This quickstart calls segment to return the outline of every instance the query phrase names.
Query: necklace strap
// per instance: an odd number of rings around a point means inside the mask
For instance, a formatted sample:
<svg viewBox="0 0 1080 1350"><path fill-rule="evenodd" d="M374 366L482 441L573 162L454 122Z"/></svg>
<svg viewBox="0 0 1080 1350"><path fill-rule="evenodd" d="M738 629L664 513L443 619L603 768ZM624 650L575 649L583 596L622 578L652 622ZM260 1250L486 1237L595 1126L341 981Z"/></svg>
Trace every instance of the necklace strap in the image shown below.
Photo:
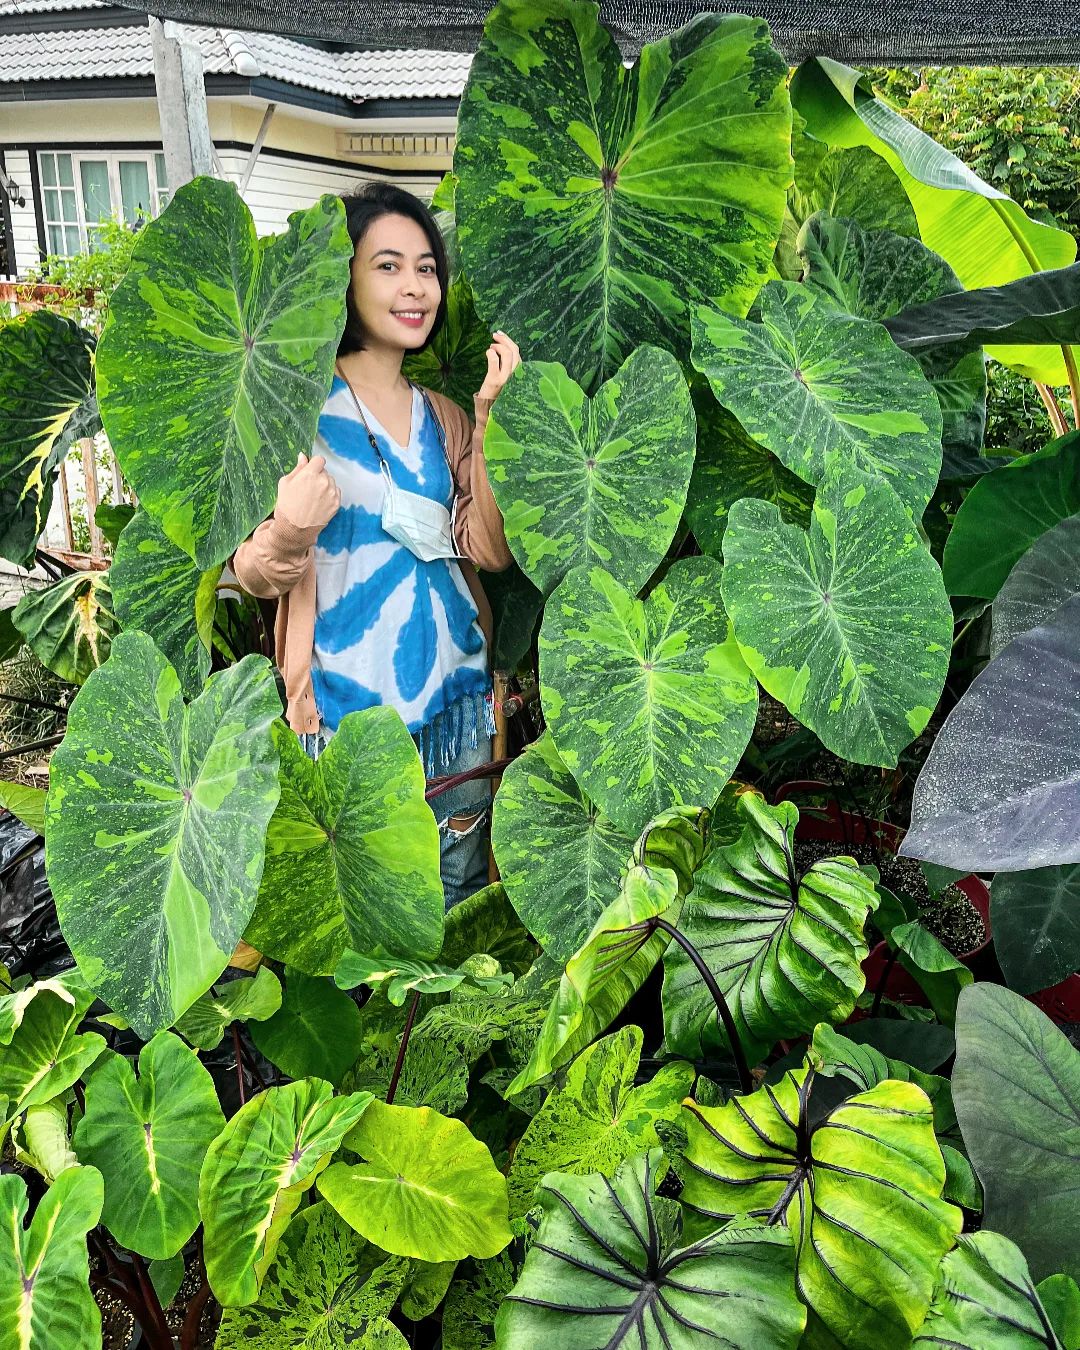
<svg viewBox="0 0 1080 1350"><path fill-rule="evenodd" d="M452 490L456 501L457 490L452 467L449 460L444 430L426 389L407 380L410 390L418 390L425 406L435 425L439 442L450 476ZM389 466L370 427L359 399L349 379L337 361L334 366L338 374L347 386L372 448L382 466L389 474Z"/></svg>

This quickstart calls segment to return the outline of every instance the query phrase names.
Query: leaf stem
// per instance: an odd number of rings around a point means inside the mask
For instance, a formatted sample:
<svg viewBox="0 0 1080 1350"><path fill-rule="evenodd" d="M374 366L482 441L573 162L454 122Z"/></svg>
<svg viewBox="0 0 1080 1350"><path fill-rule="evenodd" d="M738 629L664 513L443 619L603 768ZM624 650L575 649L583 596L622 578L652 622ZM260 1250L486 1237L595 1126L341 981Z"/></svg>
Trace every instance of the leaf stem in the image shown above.
<svg viewBox="0 0 1080 1350"><path fill-rule="evenodd" d="M131 1259L141 1293L156 1334L160 1339L162 1350L172 1350L172 1334L168 1326L160 1301L141 1257L137 1253L131 1252Z"/></svg>
<svg viewBox="0 0 1080 1350"><path fill-rule="evenodd" d="M391 1105L395 1097L407 1047L421 996L418 991L413 994L407 1014L397 1057L385 1099L387 1105Z"/></svg>
<svg viewBox="0 0 1080 1350"><path fill-rule="evenodd" d="M246 1094L243 1067L243 1059L238 1022L232 1022L232 1033L236 1065L236 1069L240 1103L242 1108L246 1103Z"/></svg>
<svg viewBox="0 0 1080 1350"><path fill-rule="evenodd" d="M1046 409L1054 432L1058 437L1066 435L1068 431L1068 426L1064 416L1049 386L1039 382L1034 382Z"/></svg>
<svg viewBox="0 0 1080 1350"><path fill-rule="evenodd" d="M720 1019L725 1029L738 1074L743 1095L749 1095L753 1089L752 1080L740 1039L723 993L704 959L692 942L673 925L658 916L648 921L652 927L665 932L679 944L691 959L714 1001Z"/></svg>

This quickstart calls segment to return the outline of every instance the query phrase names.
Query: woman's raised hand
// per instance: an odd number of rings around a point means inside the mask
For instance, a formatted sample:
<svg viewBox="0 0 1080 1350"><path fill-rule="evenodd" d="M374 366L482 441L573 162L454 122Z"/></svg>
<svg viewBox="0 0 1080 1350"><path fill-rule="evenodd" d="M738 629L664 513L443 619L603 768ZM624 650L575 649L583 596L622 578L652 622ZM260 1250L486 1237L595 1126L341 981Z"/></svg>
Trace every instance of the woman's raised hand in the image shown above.
<svg viewBox="0 0 1080 1350"><path fill-rule="evenodd" d="M309 458L301 452L298 457L296 466L279 480L275 514L297 529L324 528L338 511L341 501L340 489L326 468L325 457L317 455Z"/></svg>
<svg viewBox="0 0 1080 1350"><path fill-rule="evenodd" d="M486 352L488 367L487 374L479 391L479 397L490 399L495 398L521 360L518 346L501 330L497 330L493 335L493 341Z"/></svg>

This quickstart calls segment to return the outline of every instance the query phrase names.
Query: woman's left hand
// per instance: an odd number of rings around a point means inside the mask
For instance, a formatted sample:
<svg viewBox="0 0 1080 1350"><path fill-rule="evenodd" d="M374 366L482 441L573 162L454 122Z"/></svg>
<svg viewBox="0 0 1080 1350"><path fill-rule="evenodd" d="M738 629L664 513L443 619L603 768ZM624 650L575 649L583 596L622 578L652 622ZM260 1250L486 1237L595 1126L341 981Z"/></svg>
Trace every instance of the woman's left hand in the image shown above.
<svg viewBox="0 0 1080 1350"><path fill-rule="evenodd" d="M507 381L515 368L520 364L521 359L518 347L501 329L493 334L493 341L486 353L488 368L487 374L479 391L479 397L494 400Z"/></svg>

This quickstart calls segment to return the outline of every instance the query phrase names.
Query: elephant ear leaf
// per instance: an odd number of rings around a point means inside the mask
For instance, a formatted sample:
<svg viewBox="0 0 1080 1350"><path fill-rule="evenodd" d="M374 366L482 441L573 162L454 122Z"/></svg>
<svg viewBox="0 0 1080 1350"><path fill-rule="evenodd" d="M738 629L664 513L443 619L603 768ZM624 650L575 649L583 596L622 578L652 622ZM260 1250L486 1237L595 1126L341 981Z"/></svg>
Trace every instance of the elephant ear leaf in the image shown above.
<svg viewBox="0 0 1080 1350"><path fill-rule="evenodd" d="M1059 521L1038 538L1014 566L993 602L992 617L991 655L996 656L1016 637L1039 626L1067 601L1080 594L1080 513Z"/></svg>
<svg viewBox="0 0 1080 1350"><path fill-rule="evenodd" d="M938 1282L926 1320L912 1344L912 1350L945 1345L961 1350L1067 1350L1064 1342L1058 1338L1022 1253L1010 1240L989 1230L961 1236L956 1248L944 1257Z"/></svg>
<svg viewBox="0 0 1080 1350"><path fill-rule="evenodd" d="M198 1179L203 1157L225 1124L212 1078L191 1049L170 1032L160 1032L140 1051L138 1081L131 1063L122 1055L111 1055L93 1074L86 1085L84 1114L75 1132L74 1147L81 1162L97 1167L106 1182L106 1196L102 1221L121 1245L151 1259L165 1259L178 1253L198 1226Z"/></svg>
<svg viewBox="0 0 1080 1350"><path fill-rule="evenodd" d="M510 1243L506 1178L497 1171L487 1146L475 1139L465 1124L425 1107L400 1107L375 1101L344 1143L365 1160L355 1165L334 1162L317 1180L320 1193L354 1229L386 1250L428 1262L456 1261L469 1256L485 1258L494 1256Z"/></svg>
<svg viewBox="0 0 1080 1350"><path fill-rule="evenodd" d="M12 622L42 664L69 683L83 684L90 674L109 658L112 637L118 632L108 574L95 571L79 571L65 577L42 589L27 592L14 607Z"/></svg>
<svg viewBox="0 0 1080 1350"><path fill-rule="evenodd" d="M942 418L938 400L915 359L900 351L882 325L839 311L829 299L801 284L775 281L765 285L760 297L761 322L738 319L708 306L698 306L691 315L694 365L707 376L718 401L738 418L746 433L804 480L816 486L823 480L830 451L841 450L857 467L881 475L918 520L936 487L941 467ZM759 397L763 379L771 388L768 401Z"/></svg>
<svg viewBox="0 0 1080 1350"><path fill-rule="evenodd" d="M175 545L146 511L139 511L123 530L117 543L109 575L116 618L123 628L145 631L177 671L185 697L194 698L203 686L210 669L210 646L216 607L216 588L222 569L219 565L202 572L185 552Z"/></svg>
<svg viewBox="0 0 1080 1350"><path fill-rule="evenodd" d="M962 1213L941 1199L946 1169L934 1135L931 1103L916 1084L888 1080L845 1100L812 1128L808 1121L808 1100L814 1079L813 1069L788 1072L780 1083L717 1107L686 1105L688 1171L681 1201L711 1222L751 1217L790 1228L796 1251L796 1278L804 1300L841 1344L853 1350L897 1350L908 1345L929 1307L941 1258L960 1232Z"/></svg>
<svg viewBox="0 0 1080 1350"><path fill-rule="evenodd" d="M618 896L600 915L582 946L567 963L545 1021L527 1063L505 1090L509 1098L536 1084L585 1048L610 1024L647 977L666 947L670 936L654 922L660 918L672 925L677 924L694 869L703 854L708 812L675 809L662 815L645 831L635 847Z"/></svg>
<svg viewBox="0 0 1080 1350"><path fill-rule="evenodd" d="M109 663L92 674L70 707L67 735L52 757L46 813L46 868L64 935L90 986L144 1038L172 1025L223 971L251 915L262 869L265 830L278 798L277 755L269 730L280 704L269 661L253 655L213 677L198 698L185 707L176 673L145 634L128 632L117 637Z"/></svg>
<svg viewBox="0 0 1080 1350"><path fill-rule="evenodd" d="M566 577L547 604L539 644L543 706L557 751L590 799L623 830L633 835L671 804L712 805L729 779L752 734L757 708L757 686L743 660L719 595L721 568L714 559L699 557L676 562L644 601L638 601L601 568L579 567Z"/></svg>
<svg viewBox="0 0 1080 1350"><path fill-rule="evenodd" d="M73 322L44 309L0 325L0 556L19 566L31 566L37 542L49 516L55 472L76 435L91 435L94 428L75 417L79 410L92 404L93 336Z"/></svg>
<svg viewBox="0 0 1080 1350"><path fill-rule="evenodd" d="M390 1256L363 1239L325 1202L317 1202L297 1214L285 1231L261 1289L258 1302L243 1308L225 1309L214 1350L250 1350L251 1346L277 1344L311 1345L315 1327L324 1345L355 1345L362 1350L383 1344L372 1337L373 1328L388 1316L406 1284L410 1263L404 1258Z"/></svg>
<svg viewBox="0 0 1080 1350"><path fill-rule="evenodd" d="M500 1308L496 1324L498 1344L510 1346L548 1343L569 1350L591 1350L601 1344L611 1349L692 1344L687 1328L731 1346L766 1346L794 1350L802 1336L806 1314L795 1293L790 1239L783 1229L736 1225L689 1245L682 1245L678 1203L655 1194L662 1151L655 1149L624 1162L611 1179L598 1174L575 1176L554 1173L544 1178L540 1191L543 1216L520 1277Z"/></svg>
<svg viewBox="0 0 1080 1350"><path fill-rule="evenodd" d="M0 1009L0 1014L18 1019L0 1056L0 1100L6 1100L7 1120L33 1106L44 1104L73 1086L108 1048L104 1038L94 1032L78 1033L77 1028L87 1006L81 998L53 982L36 987L35 995L20 1007Z"/></svg>
<svg viewBox="0 0 1080 1350"><path fill-rule="evenodd" d="M282 991L279 979L267 966L260 965L251 979L241 978L233 979L212 988L198 998L175 1024L176 1031L198 1050L213 1050L220 1044L225 1032L234 1022L263 1021L274 1016L282 1006Z"/></svg>
<svg viewBox="0 0 1080 1350"><path fill-rule="evenodd" d="M471 286L463 276L453 276L453 261L451 256L452 281L447 294L446 321L429 346L421 353L405 356L401 373L425 388L438 391L454 401L472 418L475 412L474 397L487 373L486 353L491 341L491 332L482 325L476 314ZM444 239L450 254L451 242L444 229Z"/></svg>
<svg viewBox="0 0 1080 1350"><path fill-rule="evenodd" d="M590 393L643 341L687 356L687 306L707 297L739 314L747 311L765 275L781 224L790 172L790 118L785 62L773 46L764 20L707 14L643 49L638 64L627 70L612 34L600 24L597 8L570 0L502 0L489 14L461 102L455 158L457 235L479 312L489 328L501 323L520 342L524 357L556 360ZM530 258L531 283L511 278L504 264L508 257Z"/></svg>
<svg viewBox="0 0 1080 1350"><path fill-rule="evenodd" d="M90 1289L86 1236L98 1224L104 1196L101 1174L89 1167L72 1167L63 1172L43 1196L28 1228L24 1226L29 1203L23 1178L12 1173L0 1177L0 1322L16 1339L7 1343L24 1350L99 1350L102 1344L101 1313Z"/></svg>
<svg viewBox="0 0 1080 1350"><path fill-rule="evenodd" d="M860 471L845 455L834 454L817 493L808 533L783 522L776 505L747 499L733 505L724 539L723 597L745 660L765 688L837 755L858 762L894 767L898 755L927 725L944 687L952 644L953 616L938 567L897 495L877 476Z"/></svg>
<svg viewBox="0 0 1080 1350"><path fill-rule="evenodd" d="M779 1039L799 1036L824 1020L840 1022L850 1015L866 983L860 964L869 951L864 932L867 916L877 908L878 898L873 884L851 857L818 860L801 876L794 863L794 834L799 812L790 801L770 808L754 793L739 797L739 809L746 827L736 844L711 851L699 869L679 926L708 964L723 991L744 1049L751 1061ZM717 1025L715 1003L683 948L676 943L665 952L664 1010L666 1039L670 1050L694 1058L728 1042L722 1027Z"/></svg>
<svg viewBox="0 0 1080 1350"><path fill-rule="evenodd" d="M267 832L266 861L258 902L245 938L260 951L312 976L333 974L346 947L362 952L404 952L417 959L434 958L442 946L444 903L439 868L439 835L436 819L424 800L425 780L420 757L400 715L391 707L376 707L346 715L325 751L314 762L305 755L297 737L283 722L276 723L272 732L280 757L281 798Z"/></svg>
<svg viewBox="0 0 1080 1350"><path fill-rule="evenodd" d="M206 571L222 563L272 510L278 477L295 464L298 452L310 452L322 406L331 384L337 343L343 328L352 252L340 199L328 195L290 217L286 234L257 239L253 217L233 184L203 176L180 188L160 217L146 224L134 249L127 274L110 299L109 316L98 350L97 377L102 421L127 479L167 537Z"/></svg>
<svg viewBox="0 0 1080 1350"><path fill-rule="evenodd" d="M247 1102L230 1120L206 1153L199 1178L199 1207L204 1226L204 1246L207 1275L215 1296L226 1308L254 1303L283 1232L310 1185L375 1098L365 1092L335 1098L329 1082L311 1078L268 1089Z"/></svg>
<svg viewBox="0 0 1080 1350"><path fill-rule="evenodd" d="M591 400L557 363L537 361L523 365L502 391L489 420L483 446L492 489L503 514L508 544L524 572L547 594L574 565L599 563L630 591L639 592L663 558L679 525L694 461L695 417L685 377L673 355L651 345L637 348Z"/></svg>

